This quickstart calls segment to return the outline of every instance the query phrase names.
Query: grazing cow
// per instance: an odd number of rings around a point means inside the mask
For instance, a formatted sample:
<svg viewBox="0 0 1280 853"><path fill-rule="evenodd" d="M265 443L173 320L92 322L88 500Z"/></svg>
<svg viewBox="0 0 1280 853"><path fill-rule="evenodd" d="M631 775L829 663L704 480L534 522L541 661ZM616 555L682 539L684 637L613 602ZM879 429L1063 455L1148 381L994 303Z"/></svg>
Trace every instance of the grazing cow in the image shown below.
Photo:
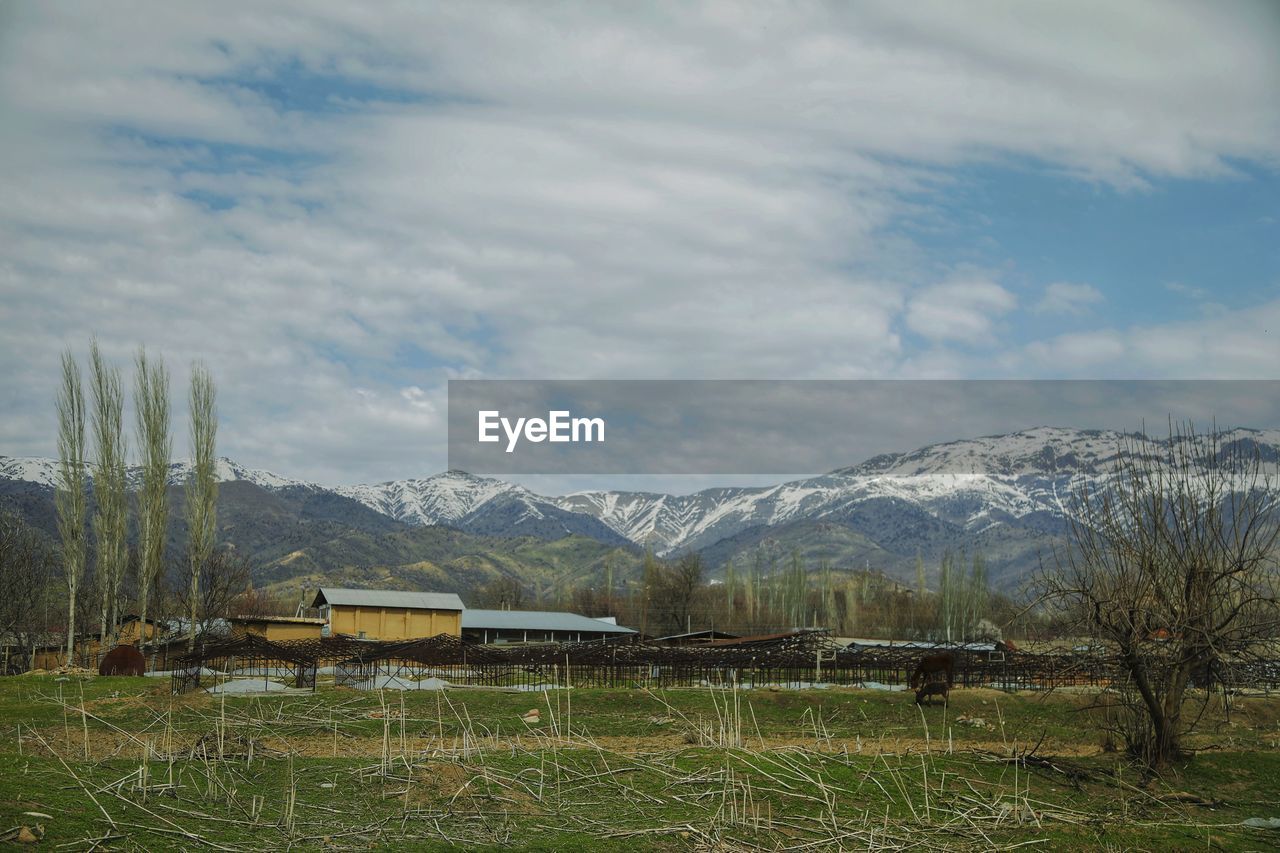
<svg viewBox="0 0 1280 853"><path fill-rule="evenodd" d="M928 682L920 686L915 695L915 704L920 705L924 704L925 698L936 695L941 695L943 699L944 705L948 704L948 699L949 685L944 682Z"/></svg>
<svg viewBox="0 0 1280 853"><path fill-rule="evenodd" d="M99 674L104 676L115 675L140 676L144 675L146 666L144 657L139 649L131 645L120 645L110 651L102 660L99 667Z"/></svg>
<svg viewBox="0 0 1280 853"><path fill-rule="evenodd" d="M954 683L954 673L956 658L953 652L942 652L923 656L910 678L910 687L914 689L935 679L937 675L945 673L947 687L950 688Z"/></svg>

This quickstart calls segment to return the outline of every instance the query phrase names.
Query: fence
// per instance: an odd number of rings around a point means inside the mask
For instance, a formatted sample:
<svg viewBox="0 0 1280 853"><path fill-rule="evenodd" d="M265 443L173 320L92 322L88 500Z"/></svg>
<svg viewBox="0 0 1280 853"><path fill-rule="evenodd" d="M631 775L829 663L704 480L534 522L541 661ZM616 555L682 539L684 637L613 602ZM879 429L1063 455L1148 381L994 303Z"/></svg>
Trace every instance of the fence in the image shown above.
<svg viewBox="0 0 1280 853"><path fill-rule="evenodd" d="M779 635L759 642L672 646L628 638L526 646L480 646L450 635L403 641L365 641L342 637L274 642L250 634L206 645L176 658L172 684L179 693L227 676L284 680L292 686L314 689L318 672L332 667L335 685L373 687L393 678L405 683L434 678L451 684L525 689L572 686L581 688L686 687L736 684L743 687L829 685L906 685L922 656L948 651L954 658L954 684L964 687L985 687L1003 690L1043 690L1067 687L1106 687L1122 683L1126 678L1117 658L1085 653L1029 653L994 644L990 648L969 646L841 646L820 630ZM1200 676L1197 686L1280 688L1280 661L1249 661L1229 665L1218 663Z"/></svg>

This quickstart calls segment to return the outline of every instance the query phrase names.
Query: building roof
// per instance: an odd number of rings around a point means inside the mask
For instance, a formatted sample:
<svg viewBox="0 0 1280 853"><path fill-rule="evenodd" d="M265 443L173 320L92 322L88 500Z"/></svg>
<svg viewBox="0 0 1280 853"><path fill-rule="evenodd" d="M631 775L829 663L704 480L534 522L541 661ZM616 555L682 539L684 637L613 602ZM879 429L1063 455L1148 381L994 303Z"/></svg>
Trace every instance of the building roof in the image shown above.
<svg viewBox="0 0 1280 853"><path fill-rule="evenodd" d="M347 606L459 611L464 609L461 599L455 593L418 592L387 590L375 590L326 587L319 589L311 607L319 607L326 604L336 606Z"/></svg>
<svg viewBox="0 0 1280 853"><path fill-rule="evenodd" d="M729 638L709 640L705 645L710 646L745 646L770 643L791 638L825 636L828 632L824 629L795 629L787 631L768 634L745 636L734 636Z"/></svg>
<svg viewBox="0 0 1280 853"><path fill-rule="evenodd" d="M1002 651L1004 647L998 642L993 640L989 641L947 643L940 641L900 640L891 640L856 638L836 638L838 642L850 648L887 648L929 651L952 649L974 652Z"/></svg>
<svg viewBox="0 0 1280 853"><path fill-rule="evenodd" d="M672 643L680 641L729 639L741 639L741 635L710 629L701 630L665 636L656 638L653 642L664 643Z"/></svg>
<svg viewBox="0 0 1280 853"><path fill-rule="evenodd" d="M322 618L270 615L240 615L230 617L230 621L234 623L247 622L277 623L290 624L310 624L321 625L326 624L326 620Z"/></svg>
<svg viewBox="0 0 1280 853"><path fill-rule="evenodd" d="M461 624L462 630L473 629L548 631L573 632L590 632L620 634L635 634L635 630L597 619L567 612L527 611L472 609L465 609L462 614Z"/></svg>

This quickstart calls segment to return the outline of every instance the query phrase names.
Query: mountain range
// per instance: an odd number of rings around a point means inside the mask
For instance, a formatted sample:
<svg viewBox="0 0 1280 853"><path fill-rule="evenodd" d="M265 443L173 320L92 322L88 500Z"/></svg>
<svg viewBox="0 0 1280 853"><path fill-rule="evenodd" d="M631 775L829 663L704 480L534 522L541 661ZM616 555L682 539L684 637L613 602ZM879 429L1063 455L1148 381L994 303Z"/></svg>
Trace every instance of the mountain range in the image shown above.
<svg viewBox="0 0 1280 853"><path fill-rule="evenodd" d="M872 568L909 580L918 555L933 566L946 551L982 552L995 585L1012 588L1062 541L1072 493L1085 481L1107 478L1125 435L1120 432L1043 427L1013 433L936 444L905 453L883 455L818 476L757 488L713 488L687 495L602 490L549 497L511 483L457 471L369 485L326 487L218 460L220 538L253 558L263 581L284 584L307 580L443 588L462 591L501 575L515 576L531 586L597 579L608 564L623 577L637 566L640 549L649 548L662 557L697 550L715 573L729 561L760 561L766 568L798 554L812 568L824 563L837 570ZM56 460L0 456L0 504L9 504L51 535L55 531L52 496L58 470ZM1223 447L1245 443L1271 461L1280 460L1280 431L1237 429L1216 436ZM173 548L186 541L179 504L190 464L176 461L170 468Z"/></svg>

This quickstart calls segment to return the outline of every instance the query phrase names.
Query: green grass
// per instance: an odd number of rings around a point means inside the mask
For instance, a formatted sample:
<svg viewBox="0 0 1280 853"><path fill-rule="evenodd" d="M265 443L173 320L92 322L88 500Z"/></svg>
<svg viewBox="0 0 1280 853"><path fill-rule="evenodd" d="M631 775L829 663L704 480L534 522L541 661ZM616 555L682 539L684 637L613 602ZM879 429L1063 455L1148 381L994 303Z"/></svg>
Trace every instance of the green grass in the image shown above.
<svg viewBox="0 0 1280 853"><path fill-rule="evenodd" d="M581 690L526 694L478 690L371 694L323 686L317 693L252 697L168 696L168 683L147 679L26 677L0 679L0 830L24 825L41 829L45 848L86 849L103 836L115 849L370 849L679 850L931 844L954 849L986 849L1038 841L1052 849L1271 849L1280 834L1240 826L1245 817L1280 817L1280 700L1238 699L1230 717L1215 713L1197 744L1208 749L1159 779L1148 779L1115 753L1102 753L1085 697L956 690L949 707L917 708L906 694L859 690L743 691L736 697L708 690L632 691ZM1010 759L1036 745L1044 766L1026 766ZM540 722L529 726L519 716L539 707Z"/></svg>

